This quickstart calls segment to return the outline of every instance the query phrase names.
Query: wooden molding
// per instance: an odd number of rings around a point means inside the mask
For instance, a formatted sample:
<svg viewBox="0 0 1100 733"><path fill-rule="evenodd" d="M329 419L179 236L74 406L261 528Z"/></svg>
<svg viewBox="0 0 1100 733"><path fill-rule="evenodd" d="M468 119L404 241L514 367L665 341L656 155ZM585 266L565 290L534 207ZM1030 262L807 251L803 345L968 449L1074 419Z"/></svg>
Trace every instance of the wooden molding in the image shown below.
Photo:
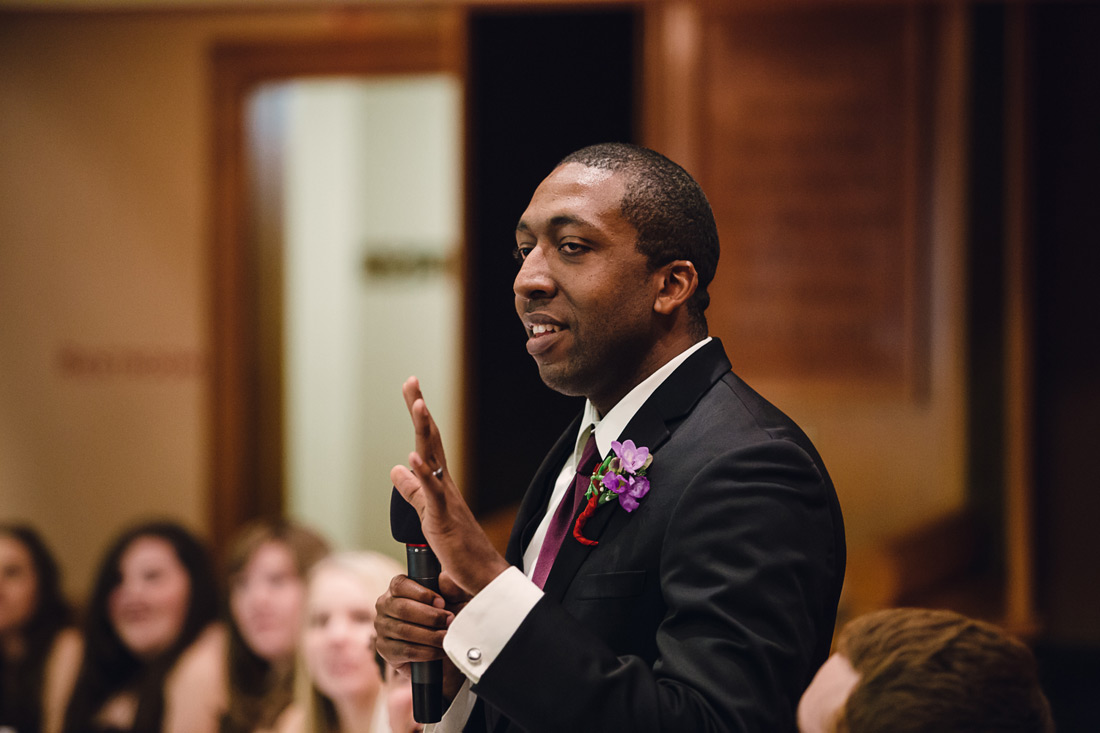
<svg viewBox="0 0 1100 733"><path fill-rule="evenodd" d="M257 516L282 514L283 508L282 465L261 465L281 462L281 426L262 425L258 376L262 367L256 310L259 297L258 266L251 237L243 118L248 95L264 82L314 76L449 72L465 79L465 17L461 8L358 9L345 11L331 33L222 41L210 51L212 178L210 203L212 215L211 248L212 313L210 322L212 351L210 409L212 449L209 502L211 541L217 557L240 524ZM281 415L282 410L267 406L265 412ZM280 434L274 438L262 436L274 429Z"/></svg>
<svg viewBox="0 0 1100 733"><path fill-rule="evenodd" d="M1030 61L1026 6L1006 7L1006 37L1005 184L1006 240L1005 263L1005 378L1004 393L1005 415L1005 544L1006 581L1005 593L1006 625L1025 633L1035 633L1039 627L1035 586L1035 562L1034 437L1032 427L1035 423L1033 399L1034 357L1034 287L1029 263L1034 262L1027 233L1031 230L1028 190L1029 89L1025 71Z"/></svg>

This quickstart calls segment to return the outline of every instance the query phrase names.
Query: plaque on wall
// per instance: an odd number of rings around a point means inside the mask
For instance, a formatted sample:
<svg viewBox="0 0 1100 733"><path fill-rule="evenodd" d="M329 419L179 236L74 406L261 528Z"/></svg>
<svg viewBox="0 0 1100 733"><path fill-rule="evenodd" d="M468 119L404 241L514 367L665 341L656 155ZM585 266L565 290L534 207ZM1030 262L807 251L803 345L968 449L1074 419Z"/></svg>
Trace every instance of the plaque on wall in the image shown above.
<svg viewBox="0 0 1100 733"><path fill-rule="evenodd" d="M913 396L922 392L927 378L927 190L930 105L927 99L930 51L923 15L910 7L799 7L728 12L706 25L703 61L702 181L711 199L721 235L723 263L711 288L712 304L708 314L712 332L725 340L737 371L749 378L806 382Z"/></svg>

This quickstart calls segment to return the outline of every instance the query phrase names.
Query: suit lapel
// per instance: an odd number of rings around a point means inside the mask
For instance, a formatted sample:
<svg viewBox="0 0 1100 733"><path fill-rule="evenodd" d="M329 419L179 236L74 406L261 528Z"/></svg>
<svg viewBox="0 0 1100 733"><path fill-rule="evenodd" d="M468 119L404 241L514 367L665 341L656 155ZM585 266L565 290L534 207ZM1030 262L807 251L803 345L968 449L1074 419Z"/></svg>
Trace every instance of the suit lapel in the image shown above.
<svg viewBox="0 0 1100 733"><path fill-rule="evenodd" d="M640 408L617 439L621 441L631 439L638 446L648 447L654 456L654 461L659 460L659 451L681 419L688 414L705 392L731 368L720 341L715 338L679 366ZM545 583L544 592L559 602L588 555L600 548L583 545L570 534L566 536ZM597 509L589 519L584 530L584 537L601 542L611 541L631 515L623 510L616 501L610 501ZM579 422L572 428L575 435Z"/></svg>
<svg viewBox="0 0 1100 733"><path fill-rule="evenodd" d="M552 566L544 587L544 592L556 600L560 600L583 562L597 547L583 545L570 534L566 536ZM669 434L662 419L652 412L645 418L639 420L644 408L635 417L620 438L629 437L636 445L649 447L654 454L667 439ZM614 533L608 531L610 524L618 525L627 513L621 509L617 501L610 501L596 509L589 519L583 531L585 538L601 542L608 541ZM579 510L574 517L574 523L581 512Z"/></svg>

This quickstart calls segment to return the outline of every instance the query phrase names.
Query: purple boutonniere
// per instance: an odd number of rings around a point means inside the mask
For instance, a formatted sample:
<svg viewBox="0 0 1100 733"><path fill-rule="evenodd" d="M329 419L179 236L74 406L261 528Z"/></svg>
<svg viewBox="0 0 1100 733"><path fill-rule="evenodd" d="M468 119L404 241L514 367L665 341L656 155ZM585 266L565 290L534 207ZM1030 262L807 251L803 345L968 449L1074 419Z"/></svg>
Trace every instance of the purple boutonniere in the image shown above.
<svg viewBox="0 0 1100 733"><path fill-rule="evenodd" d="M597 507L617 497L624 511L633 512L639 505L639 501L648 493L650 486L646 473L653 460L648 448L636 446L630 439L622 443L612 441L612 453L593 472L586 495L587 504L575 523L573 534L577 541L593 547L599 543L583 536L583 528Z"/></svg>

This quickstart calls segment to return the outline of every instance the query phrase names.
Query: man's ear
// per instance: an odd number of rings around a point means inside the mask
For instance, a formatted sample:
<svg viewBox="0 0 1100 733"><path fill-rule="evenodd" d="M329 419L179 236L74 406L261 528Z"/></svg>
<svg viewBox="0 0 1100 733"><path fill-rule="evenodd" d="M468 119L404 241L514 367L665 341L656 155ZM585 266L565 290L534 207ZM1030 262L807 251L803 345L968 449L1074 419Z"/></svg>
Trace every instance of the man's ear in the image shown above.
<svg viewBox="0 0 1100 733"><path fill-rule="evenodd" d="M657 272L660 278L659 283L660 287L654 305L654 310L658 313L668 315L673 313L687 302L695 292L700 282L694 264L687 260L677 260L660 267Z"/></svg>

